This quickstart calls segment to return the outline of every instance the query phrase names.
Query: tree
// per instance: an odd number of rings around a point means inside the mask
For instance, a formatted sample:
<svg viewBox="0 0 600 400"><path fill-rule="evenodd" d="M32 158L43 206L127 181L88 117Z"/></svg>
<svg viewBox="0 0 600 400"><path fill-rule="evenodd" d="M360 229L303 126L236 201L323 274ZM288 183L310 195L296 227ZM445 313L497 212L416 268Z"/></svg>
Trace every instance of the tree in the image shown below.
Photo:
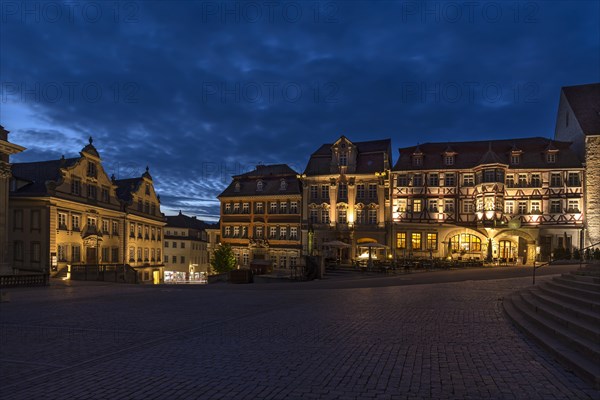
<svg viewBox="0 0 600 400"><path fill-rule="evenodd" d="M213 256L210 262L212 269L217 273L225 273L235 269L236 265L236 259L232 249L229 244L220 245L213 253Z"/></svg>

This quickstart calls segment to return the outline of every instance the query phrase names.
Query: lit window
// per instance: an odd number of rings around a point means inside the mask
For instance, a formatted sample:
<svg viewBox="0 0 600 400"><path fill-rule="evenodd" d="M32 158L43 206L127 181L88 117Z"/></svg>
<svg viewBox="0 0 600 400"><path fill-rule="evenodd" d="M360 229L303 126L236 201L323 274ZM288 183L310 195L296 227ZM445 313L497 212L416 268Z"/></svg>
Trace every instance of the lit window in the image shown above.
<svg viewBox="0 0 600 400"><path fill-rule="evenodd" d="M422 212L422 200L420 199L414 199L413 202L413 211L414 213L418 213Z"/></svg>
<svg viewBox="0 0 600 400"><path fill-rule="evenodd" d="M429 250L436 250L437 248L437 233L427 233L426 241L427 241L426 245L426 249Z"/></svg>
<svg viewBox="0 0 600 400"><path fill-rule="evenodd" d="M419 232L413 232L411 235L411 248L414 250L420 250L421 248L422 240L421 242L422 236L423 235Z"/></svg>
<svg viewBox="0 0 600 400"><path fill-rule="evenodd" d="M398 201L397 206L398 204L397 212L404 213L402 212L406 212L407 208L407 199L398 199Z"/></svg>
<svg viewBox="0 0 600 400"><path fill-rule="evenodd" d="M398 232L396 235L396 248L401 249L405 249L406 247L406 232Z"/></svg>

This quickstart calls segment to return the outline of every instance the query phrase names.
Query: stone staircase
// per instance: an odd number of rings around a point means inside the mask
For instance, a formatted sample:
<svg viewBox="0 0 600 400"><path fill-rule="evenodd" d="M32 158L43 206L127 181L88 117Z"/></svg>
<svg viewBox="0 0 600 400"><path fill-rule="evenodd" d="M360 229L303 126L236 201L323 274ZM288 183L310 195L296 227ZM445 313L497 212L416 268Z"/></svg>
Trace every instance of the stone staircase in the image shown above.
<svg viewBox="0 0 600 400"><path fill-rule="evenodd" d="M563 274L543 283L512 294L504 299L504 310L517 327L548 351L568 369L593 385L595 389L600 389L600 265L590 265L568 274Z"/></svg>
<svg viewBox="0 0 600 400"><path fill-rule="evenodd" d="M58 271L53 274L51 274L51 277L55 279L60 279L62 280L67 278L68 271L68 267L65 266L61 268Z"/></svg>

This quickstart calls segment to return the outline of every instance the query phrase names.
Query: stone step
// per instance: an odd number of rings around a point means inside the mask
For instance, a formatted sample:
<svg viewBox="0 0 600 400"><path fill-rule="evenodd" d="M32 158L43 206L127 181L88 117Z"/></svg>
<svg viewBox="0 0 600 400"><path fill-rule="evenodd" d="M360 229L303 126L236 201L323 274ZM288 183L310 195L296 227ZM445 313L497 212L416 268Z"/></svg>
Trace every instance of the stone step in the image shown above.
<svg viewBox="0 0 600 400"><path fill-rule="evenodd" d="M594 313L592 310L583 308L548 295L538 288L530 290L531 295L535 297L537 300L561 311L569 313L580 320L584 320L597 326L600 326L600 311Z"/></svg>
<svg viewBox="0 0 600 400"><path fill-rule="evenodd" d="M588 272L582 272L574 271L569 274L565 274L568 275L574 276L579 280L593 283L600 284L600 276L597 276Z"/></svg>
<svg viewBox="0 0 600 400"><path fill-rule="evenodd" d="M552 287L554 289L570 295L577 296L587 300L591 300L594 302L600 303L600 293L595 292L563 284L560 283L555 280L547 281L546 280L545 285Z"/></svg>
<svg viewBox="0 0 600 400"><path fill-rule="evenodd" d="M586 338L580 336L574 332L570 332L567 328L547 317L537 314L524 300L522 293L518 293L517 300L521 313L531 322L537 326L539 330L544 331L566 344L571 350L579 352L584 357L595 362L600 366L600 345ZM513 297L513 303L515 300Z"/></svg>
<svg viewBox="0 0 600 400"><path fill-rule="evenodd" d="M505 313L516 325L521 331L530 337L551 354L570 371L572 371L583 379L591 383L596 389L600 389L600 366L592 360L578 352L573 350L568 343L561 340L559 335L552 333L552 329L543 324L543 320L527 312L527 307L523 306L521 297L517 292L504 298L503 304Z"/></svg>
<svg viewBox="0 0 600 400"><path fill-rule="evenodd" d="M598 284L584 280L581 280L579 276L568 274L564 274L553 278L553 280L559 283L564 285L591 291L600 294L600 284Z"/></svg>
<svg viewBox="0 0 600 400"><path fill-rule="evenodd" d="M564 311L539 301L529 290L520 292L523 302L530 307L532 311L539 315L560 325L576 335L589 340L594 344L600 343L600 325L588 322L577 318L568 310ZM598 360L600 363L600 346L598 346Z"/></svg>
<svg viewBox="0 0 600 400"><path fill-rule="evenodd" d="M600 303L591 301L591 300L577 296L565 293L550 286L551 285L543 284L538 286L539 289L547 294L547 295L560 300L580 307L594 312L600 312Z"/></svg>

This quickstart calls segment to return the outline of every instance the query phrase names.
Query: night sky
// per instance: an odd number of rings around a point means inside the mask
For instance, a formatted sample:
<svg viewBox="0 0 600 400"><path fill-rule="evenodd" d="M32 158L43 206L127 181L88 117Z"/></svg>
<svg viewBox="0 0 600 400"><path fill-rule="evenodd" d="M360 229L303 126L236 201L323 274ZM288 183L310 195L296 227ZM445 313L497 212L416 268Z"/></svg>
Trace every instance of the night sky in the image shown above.
<svg viewBox="0 0 600 400"><path fill-rule="evenodd" d="M231 176L251 169L258 163L285 163L302 172L310 154L323 143L335 141L342 133L354 141L392 138L394 158L399 148L429 141L447 141L553 135L560 87L600 81L600 4L594 1L470 2L298 2L112 2L39 2L1 1L0 6L0 123L11 132L11 141L29 148L12 161L33 161L77 155L91 134L108 173L123 178L141 175L148 164L166 214L182 211L211 221L218 217L217 195L228 183Z"/></svg>

